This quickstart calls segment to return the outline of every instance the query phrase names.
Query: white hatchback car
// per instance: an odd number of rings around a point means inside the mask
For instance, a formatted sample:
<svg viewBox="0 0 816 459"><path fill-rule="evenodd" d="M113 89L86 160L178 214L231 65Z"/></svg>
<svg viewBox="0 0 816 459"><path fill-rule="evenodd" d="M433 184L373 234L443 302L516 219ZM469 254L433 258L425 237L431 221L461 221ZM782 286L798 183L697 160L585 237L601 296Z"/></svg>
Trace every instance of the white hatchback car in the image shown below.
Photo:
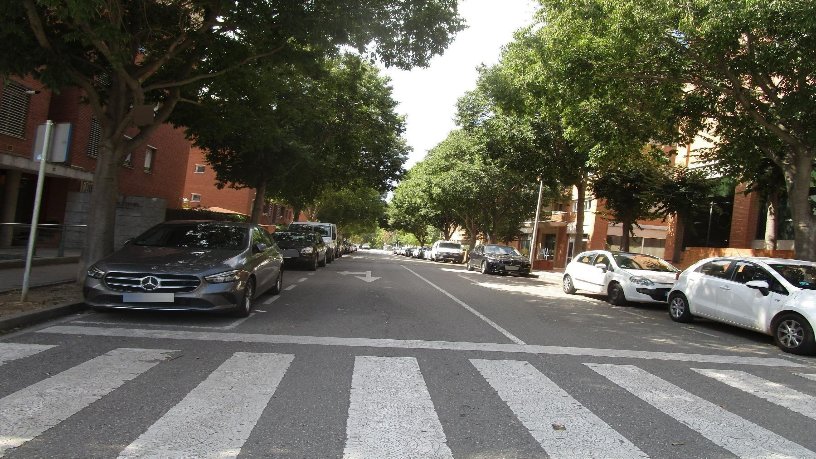
<svg viewBox="0 0 816 459"><path fill-rule="evenodd" d="M562 281L562 286L565 293L571 294L579 290L601 294L606 294L609 302L616 305L622 305L628 301L648 303L657 303L664 302L675 281L679 270L664 260L650 255L624 252L613 252L602 250L593 250L580 253L567 265Z"/></svg>
<svg viewBox="0 0 816 459"><path fill-rule="evenodd" d="M816 263L796 260L746 257L742 258L723 257L704 259L692 265L682 273L669 295L669 311L671 319L678 322L688 322L698 316L771 335L779 347L784 351L797 354L816 354L813 324L816 324Z"/></svg>

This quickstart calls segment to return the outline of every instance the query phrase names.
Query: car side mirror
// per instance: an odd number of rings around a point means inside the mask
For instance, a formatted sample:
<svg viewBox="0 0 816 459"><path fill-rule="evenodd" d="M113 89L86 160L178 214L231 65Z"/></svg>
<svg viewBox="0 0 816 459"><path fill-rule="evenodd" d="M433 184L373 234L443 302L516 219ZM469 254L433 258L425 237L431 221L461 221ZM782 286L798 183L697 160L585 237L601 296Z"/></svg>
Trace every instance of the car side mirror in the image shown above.
<svg viewBox="0 0 816 459"><path fill-rule="evenodd" d="M770 290L770 286L768 282L763 280L754 280L746 283L746 287L759 290L763 296L767 296Z"/></svg>
<svg viewBox="0 0 816 459"><path fill-rule="evenodd" d="M259 243L261 242L254 244L253 248L253 252L256 253L260 253L265 251L269 247L264 243Z"/></svg>
<svg viewBox="0 0 816 459"><path fill-rule="evenodd" d="M608 266L602 263L597 263L599 264L595 264L594 266L604 272L607 272L608 270Z"/></svg>

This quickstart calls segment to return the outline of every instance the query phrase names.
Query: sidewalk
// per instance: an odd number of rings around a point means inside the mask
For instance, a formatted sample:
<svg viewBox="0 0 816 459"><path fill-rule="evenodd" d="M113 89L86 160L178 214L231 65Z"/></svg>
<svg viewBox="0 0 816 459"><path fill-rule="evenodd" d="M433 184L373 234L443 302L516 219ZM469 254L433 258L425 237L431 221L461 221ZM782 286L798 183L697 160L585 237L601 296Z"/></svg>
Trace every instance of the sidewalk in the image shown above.
<svg viewBox="0 0 816 459"><path fill-rule="evenodd" d="M78 263L80 250L66 250L63 257L57 257L57 249L42 248L38 250L32 261L32 267L30 277L30 287L44 286L59 283L75 281L79 267ZM0 249L0 292L4 292L22 288L25 263L25 248L19 247Z"/></svg>

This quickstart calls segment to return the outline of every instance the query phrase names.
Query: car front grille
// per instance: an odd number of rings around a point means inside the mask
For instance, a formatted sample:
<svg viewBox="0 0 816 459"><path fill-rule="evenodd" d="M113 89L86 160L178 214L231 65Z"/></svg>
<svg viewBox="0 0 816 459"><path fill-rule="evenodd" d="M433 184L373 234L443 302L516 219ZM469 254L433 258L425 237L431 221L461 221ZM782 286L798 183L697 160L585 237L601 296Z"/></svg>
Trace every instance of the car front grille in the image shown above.
<svg viewBox="0 0 816 459"><path fill-rule="evenodd" d="M189 275L142 273L120 272L109 272L104 278L104 282L110 289L123 292L179 293L193 292L200 284L200 280L197 276ZM150 288L155 284L155 288Z"/></svg>

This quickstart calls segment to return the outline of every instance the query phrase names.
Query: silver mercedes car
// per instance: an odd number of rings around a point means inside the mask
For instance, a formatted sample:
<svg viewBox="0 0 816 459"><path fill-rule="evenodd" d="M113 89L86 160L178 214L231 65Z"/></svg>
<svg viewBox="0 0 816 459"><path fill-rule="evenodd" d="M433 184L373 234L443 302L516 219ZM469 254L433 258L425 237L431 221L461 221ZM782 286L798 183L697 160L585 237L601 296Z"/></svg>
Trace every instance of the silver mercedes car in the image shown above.
<svg viewBox="0 0 816 459"><path fill-rule="evenodd" d="M283 259L279 249L266 230L254 224L210 221L169 221L155 226L139 236L127 242L123 248L97 262L88 269L83 291L85 303L95 309L143 309L177 311L229 311L244 318L252 311L254 297L268 290L277 295L282 289Z"/></svg>

